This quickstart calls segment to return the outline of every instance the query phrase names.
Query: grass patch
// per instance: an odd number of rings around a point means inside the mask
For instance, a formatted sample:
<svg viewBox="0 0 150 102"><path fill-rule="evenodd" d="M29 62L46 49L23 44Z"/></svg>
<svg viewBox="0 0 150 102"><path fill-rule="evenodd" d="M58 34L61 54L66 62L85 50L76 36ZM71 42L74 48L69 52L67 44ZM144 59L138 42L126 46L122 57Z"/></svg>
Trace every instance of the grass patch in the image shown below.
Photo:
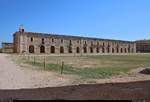
<svg viewBox="0 0 150 102"><path fill-rule="evenodd" d="M80 57L76 58L80 60L81 58L83 62L84 60L89 61L93 61L94 64L94 61L100 62L104 65L100 65L95 67L94 65L86 68L84 68L72 67L74 66L67 63L64 64L64 67L63 74L71 74L79 76L82 78L94 79L97 78L103 78L110 77L116 75L124 74L128 73L131 69L133 69L141 67L146 67L150 66L150 54L146 54L148 55L99 55L93 56L87 55L89 56ZM41 62L41 59L36 59L36 61L34 65L33 60L28 60L22 59L26 62L25 63L32 65L37 67L35 68L42 70L48 70L53 71L59 73L61 73L61 64L51 63L47 63L45 69L44 68L43 62ZM57 61L59 59L66 60L66 62L68 62L70 61L69 57L65 56L53 57L49 56L46 61L52 61L56 60ZM75 64L75 62L72 63Z"/></svg>

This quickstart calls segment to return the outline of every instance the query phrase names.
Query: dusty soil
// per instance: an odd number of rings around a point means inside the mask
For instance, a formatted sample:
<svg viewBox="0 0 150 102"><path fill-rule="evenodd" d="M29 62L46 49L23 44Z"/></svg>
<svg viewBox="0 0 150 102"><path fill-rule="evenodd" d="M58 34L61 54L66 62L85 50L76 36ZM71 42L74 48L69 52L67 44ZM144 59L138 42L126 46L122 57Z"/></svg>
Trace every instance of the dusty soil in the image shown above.
<svg viewBox="0 0 150 102"><path fill-rule="evenodd" d="M63 86L71 84L74 78L74 76L68 75L62 75L55 73L53 73L49 71L42 71L32 70L32 68L21 67L13 62L9 57L6 57L9 55L4 54L0 54L0 89L12 89L29 88L35 88L46 87L59 86Z"/></svg>
<svg viewBox="0 0 150 102"><path fill-rule="evenodd" d="M88 100L105 99L150 99L150 75L142 74L138 73L145 68L139 68L131 71L128 75L122 76L115 76L111 78L107 79L90 80L86 81L80 81L77 76L65 75L61 75L58 73L51 72L49 71L35 70L21 66L20 66L15 63L8 57L6 57L10 55L4 54L0 54L0 99L9 98L18 99L58 99L62 100L69 99L84 99ZM90 83L92 84L87 84Z"/></svg>
<svg viewBox="0 0 150 102"><path fill-rule="evenodd" d="M28 89L10 90L0 90L0 99L2 100L6 99L21 100L150 100L150 81L143 81L139 82L121 83L114 83L100 84L90 85L92 84L86 85L75 85L71 86L55 87L32 89Z"/></svg>

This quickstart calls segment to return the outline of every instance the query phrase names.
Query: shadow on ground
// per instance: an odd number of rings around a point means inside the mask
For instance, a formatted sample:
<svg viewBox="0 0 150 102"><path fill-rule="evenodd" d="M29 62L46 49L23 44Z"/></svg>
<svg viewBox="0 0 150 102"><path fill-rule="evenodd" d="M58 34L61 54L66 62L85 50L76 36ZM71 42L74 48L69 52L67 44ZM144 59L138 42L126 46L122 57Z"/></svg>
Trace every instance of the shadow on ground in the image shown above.
<svg viewBox="0 0 150 102"><path fill-rule="evenodd" d="M78 85L59 87L50 87L44 88L30 89L26 89L8 90L0 90L0 100L5 99L24 100L90 100L107 99L116 100L120 99L122 100L126 99L133 100L150 99L150 81L140 81L138 82L120 83L116 83L98 84L94 84Z"/></svg>

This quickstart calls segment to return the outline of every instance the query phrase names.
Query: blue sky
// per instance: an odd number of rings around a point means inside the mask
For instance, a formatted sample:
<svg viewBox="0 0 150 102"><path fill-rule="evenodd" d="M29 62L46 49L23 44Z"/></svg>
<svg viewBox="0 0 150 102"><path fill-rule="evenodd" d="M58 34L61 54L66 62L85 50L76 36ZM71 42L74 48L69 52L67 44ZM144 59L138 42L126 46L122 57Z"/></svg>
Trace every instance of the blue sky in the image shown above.
<svg viewBox="0 0 150 102"><path fill-rule="evenodd" d="M24 25L26 31L33 32L55 33L59 34L72 35L83 36L103 38L110 39L129 40L150 39L150 0L0 0L0 42L5 41L12 42L12 37L13 33L17 31L20 24Z"/></svg>

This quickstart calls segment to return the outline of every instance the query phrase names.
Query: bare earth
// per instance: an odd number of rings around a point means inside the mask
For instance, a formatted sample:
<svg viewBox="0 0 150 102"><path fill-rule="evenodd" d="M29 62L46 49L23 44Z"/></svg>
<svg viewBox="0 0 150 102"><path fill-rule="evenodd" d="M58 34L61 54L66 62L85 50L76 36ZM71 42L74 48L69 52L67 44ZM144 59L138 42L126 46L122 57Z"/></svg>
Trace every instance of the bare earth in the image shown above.
<svg viewBox="0 0 150 102"><path fill-rule="evenodd" d="M86 81L81 81L83 82L78 81L78 77L69 75L61 75L58 73L56 73L48 71L43 71L35 70L25 67L16 65L8 56L10 56L6 54L0 54L0 99L4 99L23 100L21 99L28 100L35 100L40 99L45 100L50 99L55 100L53 99L64 100L87 100L108 99L122 99L137 100L150 99L150 77L149 75L139 74L138 72L144 68L139 68L131 71L129 75L124 77L120 76L114 77L107 79L92 80ZM104 83L102 84L86 84L91 82L98 83ZM81 85L76 85L79 84Z"/></svg>
<svg viewBox="0 0 150 102"><path fill-rule="evenodd" d="M31 68L23 67L25 66L20 66L15 63L10 59L9 55L5 54L0 54L0 89L13 89L30 88L34 88L51 87L64 86L71 85L86 84L91 83L89 84L102 83L112 83L119 82L117 83L124 82L143 81L150 80L150 76L149 75L139 74L138 72L144 68L139 68L134 70L130 72L131 74L124 76L117 76L105 79L97 79L85 80L81 81L77 76L69 75L60 75L60 73L56 73L48 71L39 70L35 70Z"/></svg>
<svg viewBox="0 0 150 102"><path fill-rule="evenodd" d="M30 69L25 67L21 67L17 65L8 57L7 56L9 55L4 54L0 54L0 89L12 89L29 88L35 88L53 86L62 86L70 84L72 81L72 76L67 77L64 75L59 75L59 74L46 71L39 71Z"/></svg>

